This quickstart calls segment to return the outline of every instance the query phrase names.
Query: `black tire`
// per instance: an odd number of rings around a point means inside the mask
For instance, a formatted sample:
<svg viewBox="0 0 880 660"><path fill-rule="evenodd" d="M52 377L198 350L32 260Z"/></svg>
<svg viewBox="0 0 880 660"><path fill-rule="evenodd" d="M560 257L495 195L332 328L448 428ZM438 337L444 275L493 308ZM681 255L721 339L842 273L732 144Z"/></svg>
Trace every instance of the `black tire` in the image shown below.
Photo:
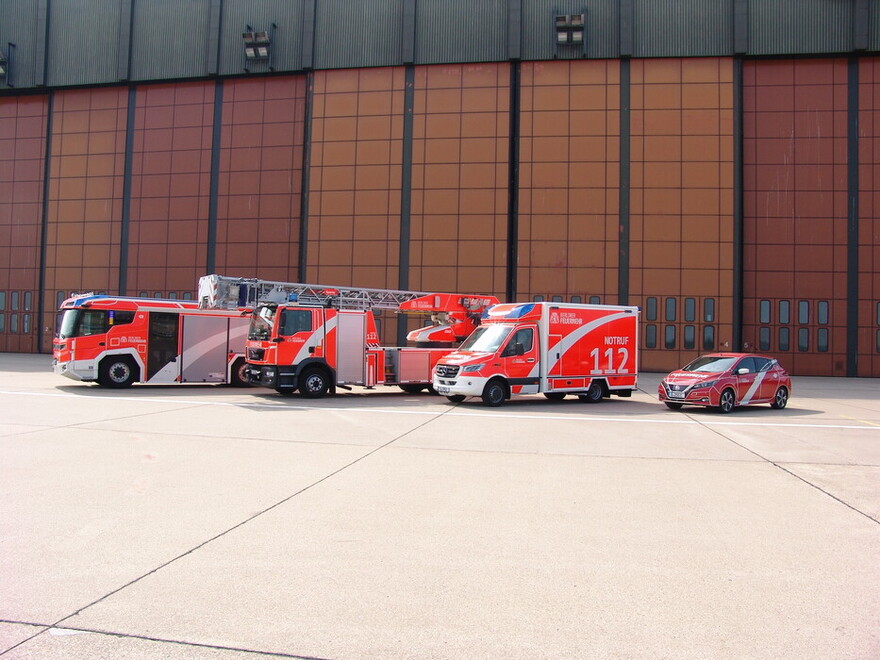
<svg viewBox="0 0 880 660"><path fill-rule="evenodd" d="M244 358L238 358L233 364L230 371L230 379L228 385L232 387L243 387L250 386L247 376L247 364Z"/></svg>
<svg viewBox="0 0 880 660"><path fill-rule="evenodd" d="M666 401L665 404L669 409L675 410L679 410L683 407L683 403L672 402Z"/></svg>
<svg viewBox="0 0 880 660"><path fill-rule="evenodd" d="M579 401L590 403L596 403L601 402L604 396L604 387L602 381L594 379L585 394L578 395Z"/></svg>
<svg viewBox="0 0 880 660"><path fill-rule="evenodd" d="M734 409L736 402L735 392L729 388L722 391L719 400L718 411L723 414L729 413Z"/></svg>
<svg viewBox="0 0 880 660"><path fill-rule="evenodd" d="M100 363L98 381L101 386L112 388L125 388L130 386L138 380L139 374L138 368L134 361L129 356L107 357Z"/></svg>
<svg viewBox="0 0 880 660"><path fill-rule="evenodd" d="M563 400L566 395L564 392L545 392L544 395L548 400L557 401Z"/></svg>
<svg viewBox="0 0 880 660"><path fill-rule="evenodd" d="M419 394L425 389L426 385L412 384L402 384L398 387L404 392L410 394Z"/></svg>
<svg viewBox="0 0 880 660"><path fill-rule="evenodd" d="M491 407L497 407L503 404L507 396L507 387L503 381L497 379L488 381L485 387L481 397L484 404Z"/></svg>
<svg viewBox="0 0 880 660"><path fill-rule="evenodd" d="M780 386L775 393L773 401L770 404L772 408L777 409L784 409L786 406L788 401L789 395L788 389L784 386Z"/></svg>
<svg viewBox="0 0 880 660"><path fill-rule="evenodd" d="M319 398L326 395L330 387L329 379L326 370L319 367L311 367L306 369L300 374L299 381L299 390L304 398Z"/></svg>
<svg viewBox="0 0 880 660"><path fill-rule="evenodd" d="M464 395L448 395L446 398L451 402L456 404L461 402L465 400L466 396Z"/></svg>

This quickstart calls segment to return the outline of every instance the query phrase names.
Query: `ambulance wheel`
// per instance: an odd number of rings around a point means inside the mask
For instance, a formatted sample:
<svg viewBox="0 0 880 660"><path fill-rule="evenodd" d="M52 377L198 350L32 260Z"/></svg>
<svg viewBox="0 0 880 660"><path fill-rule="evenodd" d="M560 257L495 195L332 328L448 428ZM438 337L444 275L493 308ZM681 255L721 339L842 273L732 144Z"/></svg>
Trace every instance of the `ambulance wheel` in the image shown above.
<svg viewBox="0 0 880 660"><path fill-rule="evenodd" d="M233 387L242 387L249 386L250 384L247 377L247 364L244 358L239 358L233 363L230 374L230 379L228 384Z"/></svg>
<svg viewBox="0 0 880 660"><path fill-rule="evenodd" d="M330 386L326 371L320 368L311 367L305 370L300 376L300 383L299 390L303 397L308 398L320 398L327 394Z"/></svg>
<svg viewBox="0 0 880 660"><path fill-rule="evenodd" d="M602 381L598 380L593 380L586 393L578 396L580 401L590 403L598 403L604 398L604 387Z"/></svg>
<svg viewBox="0 0 880 660"><path fill-rule="evenodd" d="M507 388L503 381L495 379L488 382L485 387L481 397L485 405L492 407L497 407L503 404L507 396Z"/></svg>
<svg viewBox="0 0 880 660"><path fill-rule="evenodd" d="M459 403L465 400L466 396L464 395L450 395L446 397L450 402L455 403Z"/></svg>
<svg viewBox="0 0 880 660"><path fill-rule="evenodd" d="M734 391L728 388L722 391L719 400L718 411L725 414L730 412L734 409L736 401Z"/></svg>
<svg viewBox="0 0 880 660"><path fill-rule="evenodd" d="M563 400L565 396L565 392L545 392L544 395L548 400L558 401Z"/></svg>
<svg viewBox="0 0 880 660"><path fill-rule="evenodd" d="M683 406L683 404L681 403L672 402L666 401L665 404L669 409L676 410L680 410Z"/></svg>
<svg viewBox="0 0 880 660"><path fill-rule="evenodd" d="M137 379L138 375L137 367L131 358L126 356L106 358L102 361L99 368L99 376L98 380L99 384L105 387L118 388L123 388L131 386Z"/></svg>
<svg viewBox="0 0 880 660"><path fill-rule="evenodd" d="M402 391L409 394L418 394L422 392L425 387L424 385L412 384L401 384L399 386Z"/></svg>

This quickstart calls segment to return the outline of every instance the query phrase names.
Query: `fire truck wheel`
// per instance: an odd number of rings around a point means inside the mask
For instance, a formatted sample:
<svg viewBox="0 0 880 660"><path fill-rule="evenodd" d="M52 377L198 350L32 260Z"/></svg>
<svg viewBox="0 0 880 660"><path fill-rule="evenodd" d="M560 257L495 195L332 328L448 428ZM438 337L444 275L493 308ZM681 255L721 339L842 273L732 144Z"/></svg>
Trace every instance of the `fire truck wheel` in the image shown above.
<svg viewBox="0 0 880 660"><path fill-rule="evenodd" d="M425 387L424 385L408 384L401 384L399 386L401 390L409 394L418 394L422 392Z"/></svg>
<svg viewBox="0 0 880 660"><path fill-rule="evenodd" d="M300 383L299 390L303 397L310 398L320 398L327 394L329 387L329 380L327 376L326 371L320 368L312 367L304 370L300 377Z"/></svg>
<svg viewBox="0 0 880 660"><path fill-rule="evenodd" d="M601 380L593 380L586 393L578 396L580 401L590 403L598 403L604 398L604 387Z"/></svg>
<svg viewBox="0 0 880 660"><path fill-rule="evenodd" d="M562 400L566 397L564 392L544 392L544 396L549 400L557 401Z"/></svg>
<svg viewBox="0 0 880 660"><path fill-rule="evenodd" d="M499 380L491 380L486 385L482 395L482 399L485 405L492 407L497 407L503 404L507 396L507 388L503 381Z"/></svg>
<svg viewBox="0 0 880 660"><path fill-rule="evenodd" d="M99 368L99 376L98 381L103 387L122 388L131 386L137 379L137 367L129 357L122 356L108 358L102 361Z"/></svg>
<svg viewBox="0 0 880 660"><path fill-rule="evenodd" d="M450 395L446 397L450 402L455 403L459 403L465 400L466 396L464 395Z"/></svg>
<svg viewBox="0 0 880 660"><path fill-rule="evenodd" d="M736 400L734 391L731 389L724 389L720 395L718 409L722 413L729 413L734 409Z"/></svg>
<svg viewBox="0 0 880 660"><path fill-rule="evenodd" d="M247 363L243 358L239 358L232 365L229 385L233 387L245 387L250 385L247 376Z"/></svg>

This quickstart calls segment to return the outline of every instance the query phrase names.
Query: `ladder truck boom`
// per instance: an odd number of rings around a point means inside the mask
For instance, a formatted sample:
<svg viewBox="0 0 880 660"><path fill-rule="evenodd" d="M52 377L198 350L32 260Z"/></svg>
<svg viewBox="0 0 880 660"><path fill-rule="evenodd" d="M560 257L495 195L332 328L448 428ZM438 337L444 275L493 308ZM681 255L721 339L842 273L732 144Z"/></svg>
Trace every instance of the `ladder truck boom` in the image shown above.
<svg viewBox="0 0 880 660"><path fill-rule="evenodd" d="M200 307L208 309L229 309L252 308L259 304L297 302L304 304L327 306L345 310L389 309L399 310L404 303L431 295L423 292L297 283L224 276L213 274L200 277L198 291Z"/></svg>

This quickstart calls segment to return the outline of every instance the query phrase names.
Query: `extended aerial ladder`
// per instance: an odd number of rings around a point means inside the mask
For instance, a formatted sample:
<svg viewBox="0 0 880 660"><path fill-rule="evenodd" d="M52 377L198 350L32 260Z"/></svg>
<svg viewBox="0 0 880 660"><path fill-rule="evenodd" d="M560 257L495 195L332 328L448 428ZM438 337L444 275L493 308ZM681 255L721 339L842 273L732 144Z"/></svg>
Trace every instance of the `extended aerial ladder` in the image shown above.
<svg viewBox="0 0 880 660"><path fill-rule="evenodd" d="M258 305L274 303L279 304L292 303L329 307L342 310L372 310L387 309L406 314L430 314L432 325L408 332L407 339L420 345L454 344L463 340L473 330L486 307L500 302L495 296L472 295L464 296L456 294L297 283L226 276L211 274L200 278L198 286L199 306L205 309L253 309Z"/></svg>

